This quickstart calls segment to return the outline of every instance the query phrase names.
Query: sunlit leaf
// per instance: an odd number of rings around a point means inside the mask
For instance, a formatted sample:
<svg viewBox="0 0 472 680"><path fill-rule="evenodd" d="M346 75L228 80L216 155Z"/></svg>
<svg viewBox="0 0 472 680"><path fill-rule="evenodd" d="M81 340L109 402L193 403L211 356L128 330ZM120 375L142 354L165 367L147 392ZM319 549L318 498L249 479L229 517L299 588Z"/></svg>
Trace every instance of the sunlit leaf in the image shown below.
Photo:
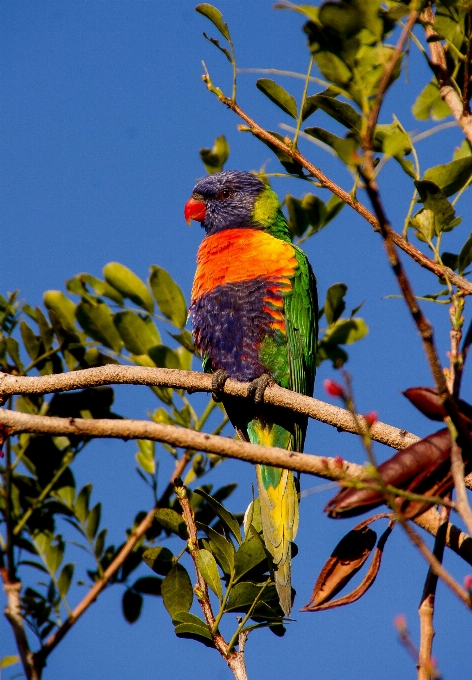
<svg viewBox="0 0 472 680"><path fill-rule="evenodd" d="M154 308L154 302L151 294L145 283L133 272L129 268L118 262L109 262L103 269L103 273L106 281L124 297L129 299L139 306L147 311L152 313Z"/></svg>
<svg viewBox="0 0 472 680"><path fill-rule="evenodd" d="M203 578L207 584L216 595L221 602L222 599L222 586L216 562L214 557L210 551L205 549L202 549L197 552L197 566Z"/></svg>
<svg viewBox="0 0 472 680"><path fill-rule="evenodd" d="M185 325L188 313L188 307L184 296L179 286L165 269L157 266L152 266L150 270L149 284L161 312L177 326L182 329Z"/></svg>
<svg viewBox="0 0 472 680"><path fill-rule="evenodd" d="M230 35L229 30L227 24L223 20L223 16L221 12L215 7L210 4L206 3L201 3L196 6L195 10L207 18L211 21L226 40L230 41Z"/></svg>
<svg viewBox="0 0 472 680"><path fill-rule="evenodd" d="M298 116L296 102L293 96L288 93L285 89L270 79L266 78L261 78L256 83L256 87L262 92L274 103L286 113L291 116L296 120Z"/></svg>

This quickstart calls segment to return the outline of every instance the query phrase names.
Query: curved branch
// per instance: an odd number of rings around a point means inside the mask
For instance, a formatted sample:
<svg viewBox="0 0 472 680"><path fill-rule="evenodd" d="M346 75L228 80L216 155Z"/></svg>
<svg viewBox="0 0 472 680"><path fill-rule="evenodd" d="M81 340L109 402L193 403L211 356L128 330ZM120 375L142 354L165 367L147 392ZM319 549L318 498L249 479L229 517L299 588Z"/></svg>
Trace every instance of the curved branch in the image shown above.
<svg viewBox="0 0 472 680"><path fill-rule="evenodd" d="M364 467L344 460L341 465L339 459L287 451L274 447L267 447L198 432L168 425L162 425L147 421L119 420L104 419L98 420L48 417L31 415L8 410L0 409L0 421L14 432L28 432L44 434L73 435L127 439L132 438L164 441L176 446L199 450L239 459L252 463L259 463L278 466L332 480L357 479L364 473ZM472 538L453 525L449 525L446 544L472 566ZM437 533L439 522L439 514L433 508L414 520L420 526L433 536Z"/></svg>
<svg viewBox="0 0 472 680"><path fill-rule="evenodd" d="M210 375L192 371L131 366L106 365L106 366L38 377L14 376L0 372L0 401L7 396L25 394L45 394L113 384L128 384L152 386L165 386L177 389L185 389L189 392L212 392L212 379ZM280 387L270 383L264 394L265 403L294 411L347 432L358 434L358 429L352 415L346 410ZM403 449L418 440L417 436L404 430L377 421L371 428L370 433L373 440L396 449ZM248 383L242 383L229 379L224 385L224 393L233 396L247 398ZM360 422L364 424L363 416L357 416Z"/></svg>
<svg viewBox="0 0 472 680"><path fill-rule="evenodd" d="M208 88L215 93L219 100L237 114L249 126L249 130L258 138L282 151L294 161L304 168L324 186L362 216L373 227L375 231L380 232L380 226L374 214L365 206L336 184L319 169L306 159L298 150L293 148L284 141L280 140L265 130L251 118L234 102L225 96L210 83L208 76L202 76ZM446 274L450 282L466 294L472 294L472 283L457 274L451 269L434 262L396 232L392 231L391 237L395 244L418 264L432 272L436 276L442 278Z"/></svg>

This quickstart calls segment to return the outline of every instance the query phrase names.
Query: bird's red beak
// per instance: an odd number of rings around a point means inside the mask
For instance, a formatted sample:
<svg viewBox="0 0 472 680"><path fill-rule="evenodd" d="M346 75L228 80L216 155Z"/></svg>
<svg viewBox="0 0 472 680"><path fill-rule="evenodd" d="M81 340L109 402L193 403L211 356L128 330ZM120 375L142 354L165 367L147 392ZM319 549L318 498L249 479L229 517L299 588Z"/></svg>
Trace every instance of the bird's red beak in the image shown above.
<svg viewBox="0 0 472 680"><path fill-rule="evenodd" d="M195 199L192 196L187 202L185 206L184 213L185 218L188 224L190 225L191 220L202 222L204 220L206 213L206 207L204 203Z"/></svg>

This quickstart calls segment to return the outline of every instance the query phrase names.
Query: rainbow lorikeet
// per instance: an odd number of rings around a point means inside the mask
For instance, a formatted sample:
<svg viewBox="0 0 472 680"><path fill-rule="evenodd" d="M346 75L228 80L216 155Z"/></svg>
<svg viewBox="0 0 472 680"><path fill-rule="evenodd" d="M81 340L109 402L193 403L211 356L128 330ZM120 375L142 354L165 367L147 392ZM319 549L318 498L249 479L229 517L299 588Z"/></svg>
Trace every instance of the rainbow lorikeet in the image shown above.
<svg viewBox="0 0 472 680"><path fill-rule="evenodd" d="M224 171L209 176L197 183L185 207L185 218L200 221L207 233L199 249L190 307L195 345L202 358L204 371L213 373L214 391L219 390L227 377L252 383L253 401L223 396L223 405L240 438L246 441L303 452L307 421L306 417L261 403L264 389L270 379L283 387L311 396L314 385L318 318L316 281L305 254L291 243L290 233L277 196L264 182L249 172ZM298 497L293 472L260 464L256 467L264 540L274 560L276 585L283 612L288 615L292 605L291 571L291 546L298 529Z"/></svg>

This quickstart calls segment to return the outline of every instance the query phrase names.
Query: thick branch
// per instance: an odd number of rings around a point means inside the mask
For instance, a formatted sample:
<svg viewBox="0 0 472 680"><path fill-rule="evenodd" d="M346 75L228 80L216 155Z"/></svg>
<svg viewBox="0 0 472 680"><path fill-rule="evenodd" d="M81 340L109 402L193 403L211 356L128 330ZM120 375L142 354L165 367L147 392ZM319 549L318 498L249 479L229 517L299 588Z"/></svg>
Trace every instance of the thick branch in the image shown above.
<svg viewBox="0 0 472 680"><path fill-rule="evenodd" d="M133 438L167 442L172 445L195 450L199 450L239 459L252 463L259 463L278 466L332 480L358 479L365 472L364 467L344 460L340 467L339 459L285 451L279 448L256 445L168 425L162 425L147 421L119 420L103 420L55 418L44 416L36 416L0 409L0 420L15 432L29 432L42 434L71 435L128 439ZM448 532L447 545L472 566L472 539L451 524ZM416 519L416 523L431 534L436 536L438 524L434 514L428 511Z"/></svg>
<svg viewBox="0 0 472 680"><path fill-rule="evenodd" d="M430 66L436 76L439 86L440 95L450 109L452 114L464 133L470 144L472 145L472 117L464 106L464 102L452 83L447 67L445 51L439 35L435 32L431 25L425 27L426 37L428 38L430 51ZM423 15L424 19L430 24L434 24L434 14L432 8L429 7L424 10Z"/></svg>
<svg viewBox="0 0 472 680"><path fill-rule="evenodd" d="M0 372L0 398L20 394L42 394L66 391L111 384L128 384L154 386L165 386L178 389L185 389L191 392L203 391L212 392L212 379L210 375L190 371L130 366L107 365L106 366L38 377L28 377L14 376ZM271 384L267 388L264 394L264 403L288 409L333 426L341 430L357 434L358 430L351 414L346 410ZM396 449L403 449L417 441L418 437L404 430L377 421L372 427L370 433L373 440ZM230 380L225 381L224 394L246 398L248 384ZM362 416L358 416L360 422L364 422Z"/></svg>

